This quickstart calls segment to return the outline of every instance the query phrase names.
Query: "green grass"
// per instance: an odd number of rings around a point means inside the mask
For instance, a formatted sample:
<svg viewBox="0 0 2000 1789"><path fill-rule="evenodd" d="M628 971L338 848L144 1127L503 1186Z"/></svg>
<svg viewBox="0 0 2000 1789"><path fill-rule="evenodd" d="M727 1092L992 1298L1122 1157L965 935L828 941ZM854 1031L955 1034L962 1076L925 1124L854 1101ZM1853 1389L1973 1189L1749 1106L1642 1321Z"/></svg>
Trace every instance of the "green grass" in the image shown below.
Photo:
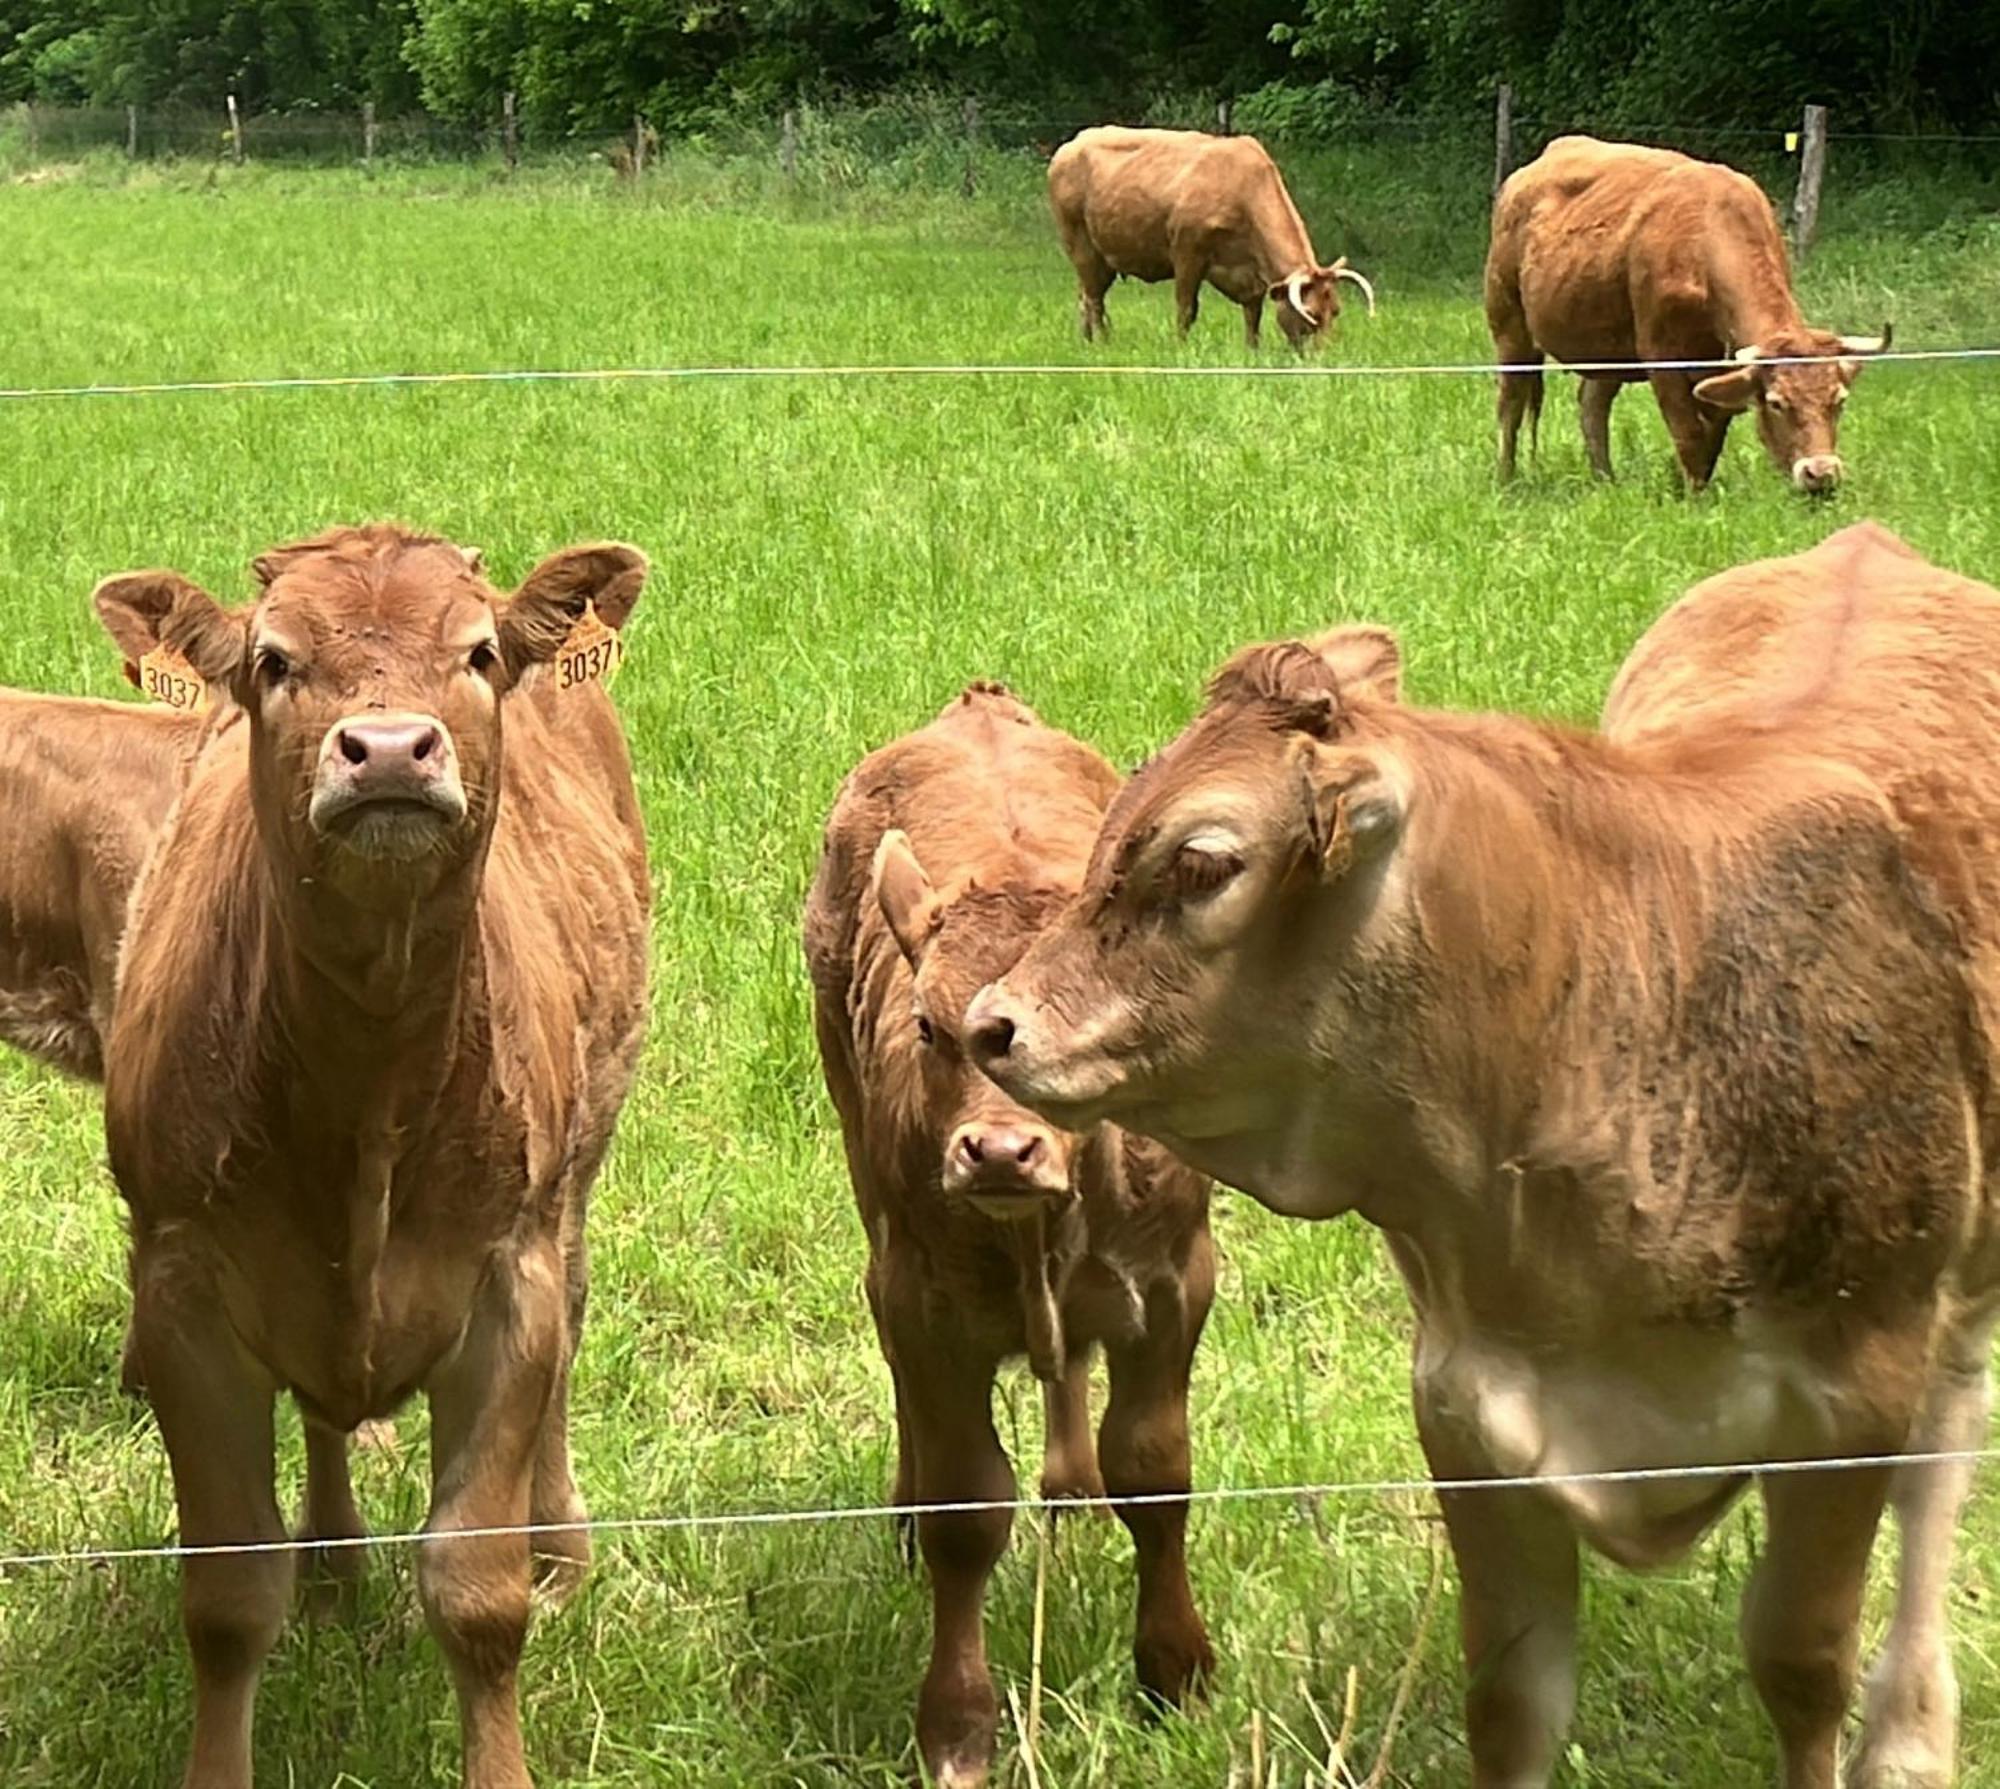
<svg viewBox="0 0 2000 1789"><path fill-rule="evenodd" d="M1710 497L1682 500L1651 400L1628 394L1613 425L1621 483L1588 481L1564 383L1554 383L1540 459L1513 491L1495 489L1486 380L775 382L61 400L0 405L0 682L109 695L122 687L84 599L104 572L166 562L233 596L255 551L338 520L395 515L481 546L502 579L563 542L608 534L642 543L656 565L618 688L643 783L659 895L651 1046L593 1213L595 1296L577 1384L575 1440L585 1492L600 1516L874 1503L888 1479L889 1393L860 1298L861 1242L812 1048L796 915L835 784L862 751L925 719L970 677L1004 675L1051 719L1132 763L1183 722L1204 673L1243 640L1368 616L1401 631L1414 699L1589 718L1623 652L1664 604L1698 577L1874 515L1948 566L2000 576L2000 367L1886 366L1869 372L1843 434L1852 481L1831 506L1797 501L1740 430ZM1114 290L1115 345L1086 353L1030 167L993 158L978 202L816 163L791 195L758 165L673 157L639 194L567 175L179 173L96 163L0 191L2 384L538 365L906 360L1242 361L1235 312L1214 297L1191 345L1175 346L1165 290ZM608 1539L581 1600L535 1630L523 1679L531 1753L544 1785L884 1784L906 1780L929 1601L874 1523ZM1289 1786L1359 1672L1358 1758L1371 1762L1423 1601L1433 1529L1421 1499L1205 1506L1193 1519L1193 1573L1224 1667L1207 1712L1148 1727L1128 1687L1129 1546L1112 1522L1066 1523L1051 1557L1041 1783L1131 1785L1241 1782L1255 1716ZM173 1528L162 1450L113 1383L124 1306L120 1227L91 1093L10 1059L0 1071L0 1552L163 1541ZM1197 1481L1207 1486L1416 1475L1403 1299L1364 1229L1288 1224L1228 1195L1217 1206L1225 1276L1195 1385ZM171 1567L148 1564L0 1573L0 1781L23 1789L173 1784L189 1713ZM1747 1511L1681 1567L1648 1580L1593 1567L1570 1784L1708 1786L1771 1780L1775 1751L1737 1659L1733 1607L1756 1541ZM356 1620L288 1630L259 1709L260 1782L390 1788L454 1781L455 1716L400 1549L376 1556ZM1381 286L1381 317L1350 316L1336 358L1390 362L1484 358L1476 294L1481 179L1350 153L1310 163L1296 184L1326 253L1347 248ZM1918 345L2000 339L2000 227L1954 190L1912 185L1829 199L1826 242L1803 281L1812 314ZM1953 1599L1966 1703L1965 1782L2000 1780L2000 1475L1987 1474L1968 1519ZM1396 1751L1396 1780L1426 1786L1464 1780L1449 1576ZM1002 1684L1026 1691L1035 1549L1019 1544L995 1577L989 1631ZM421 1519L425 1421L409 1412L399 1453L362 1460L363 1501L383 1529ZM1040 1426L1030 1384L1009 1379L1000 1417L1031 1477Z"/></svg>

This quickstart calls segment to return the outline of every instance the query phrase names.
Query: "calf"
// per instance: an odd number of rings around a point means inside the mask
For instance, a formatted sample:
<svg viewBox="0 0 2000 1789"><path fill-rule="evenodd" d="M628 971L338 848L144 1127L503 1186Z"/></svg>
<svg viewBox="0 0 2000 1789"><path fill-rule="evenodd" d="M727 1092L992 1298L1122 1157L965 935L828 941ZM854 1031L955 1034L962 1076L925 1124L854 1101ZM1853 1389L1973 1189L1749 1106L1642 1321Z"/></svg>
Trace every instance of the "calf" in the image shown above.
<svg viewBox="0 0 2000 1789"><path fill-rule="evenodd" d="M1048 174L1049 196L1063 244L1079 276L1083 335L1088 341L1105 330L1104 296L1117 277L1174 282L1179 332L1184 336L1195 319L1204 280L1243 307L1247 344L1258 346L1265 299L1274 303L1280 327L1296 350L1318 341L1340 312L1339 282L1358 285L1373 316L1376 302L1371 284L1341 257L1328 267L1319 263L1301 217L1267 151L1252 137L1216 137L1193 131L1138 130L1107 126L1085 130L1053 153Z"/></svg>
<svg viewBox="0 0 2000 1789"><path fill-rule="evenodd" d="M1400 705L1394 641L1378 629L1246 649L1217 674L1204 713L1119 795L1099 836L1081 897L965 1016L967 1048L1013 1094L1057 1124L1129 1123L1284 1214L1359 1213L1384 1230L1417 1312L1414 1401L1429 1465L1445 1481L1669 1467L1685 1477L1443 1492L1460 1577L1474 1784L1544 1785L1558 1764L1573 1703L1578 1538L1633 1567L1670 1562L1759 1479L1767 1537L1743 1607L1749 1668L1778 1732L1788 1789L1833 1789L1871 1539L1892 1490L1903 1531L1900 1590L1849 1789L1940 1789L1952 1780L1956 1700L1944 1606L1962 1463L1759 1476L1757 1462L1973 1449L1985 1438L1987 1357L2000 1302L2000 1178L1986 1155L2000 1129L2000 760L2000 592L1936 569L1867 524L1794 558L1749 565L1700 585L1638 645L1615 686L1602 735Z"/></svg>
<svg viewBox="0 0 2000 1789"><path fill-rule="evenodd" d="M1579 388L1583 434L1593 472L1610 477L1609 417L1621 384L1649 379L1691 488L1709 482L1734 414L1753 410L1769 456L1802 492L1829 493L1844 473L1837 449L1839 416L1865 356L1886 350L1892 337L1843 336L1806 325L1794 297L1784 243L1770 202L1755 182L1735 170L1670 151L1572 136L1554 139L1540 157L1508 177L1496 200L1485 277L1485 310L1498 356L1509 367L1538 369L1545 354L1568 362L1738 360L1734 370L1710 374L1673 367L1585 374ZM1537 369L1500 374L1499 466L1502 479L1512 477L1520 420L1541 410L1542 376Z"/></svg>
<svg viewBox="0 0 2000 1789"><path fill-rule="evenodd" d="M899 1445L893 1497L897 1505L1011 1500L1016 1482L991 1422L991 1389L1000 1363L1024 1352L1045 1389L1047 1431L1042 1493L1052 1498L1184 1492L1190 1484L1186 1404L1190 1362L1214 1289L1206 1182L1154 1145L1110 1127L1065 1132L1037 1122L967 1062L958 1017L975 988L1011 968L1043 921L1075 890L1117 776L1092 750L1045 724L997 685L975 684L928 726L868 755L846 780L835 804L804 920L819 1047L869 1248L866 1291L894 1387ZM916 1533L934 1584L934 1647L917 1714L919 1747L932 1780L959 1789L985 1780L994 1748L997 1706L985 1659L981 1614L986 1581L1010 1534L1010 1511L920 1514ZM1155 1697L1178 1703L1212 1667L1212 1655L1186 1580L1183 1503L1117 1504L1138 1548L1137 1660L1140 1684ZM1096 1449L1089 1434L1088 1357L1101 1344L1109 1360L1110 1394Z"/></svg>
<svg viewBox="0 0 2000 1789"><path fill-rule="evenodd" d="M583 1519L566 1452L566 1383L584 1307L583 1207L633 1071L643 1021L648 893L641 823L620 726L603 690L546 668L581 622L623 626L645 575L644 557L624 545L580 547L550 557L508 598L484 582L474 557L437 538L381 526L340 530L259 558L257 600L230 611L174 572L138 572L103 583L95 601L122 641L139 635L174 648L243 715L205 745L133 895L105 1063L111 1168L131 1209L135 1344L172 1467L183 1542L194 1548L284 1539L273 1487L273 1395L289 1388L315 1431L341 1436L424 1389L433 1411L433 1535ZM521 1534L478 1532L421 1548L418 1585L458 1688L468 1789L526 1786L514 1682L529 1609L530 1549ZM290 1554L196 1554L183 1561L184 1620L196 1674L189 1789L247 1789L254 1687L288 1600ZM545 1563L571 1582L588 1555L584 1534L538 1537ZM358 1516L309 1500L310 1533L359 1534Z"/></svg>

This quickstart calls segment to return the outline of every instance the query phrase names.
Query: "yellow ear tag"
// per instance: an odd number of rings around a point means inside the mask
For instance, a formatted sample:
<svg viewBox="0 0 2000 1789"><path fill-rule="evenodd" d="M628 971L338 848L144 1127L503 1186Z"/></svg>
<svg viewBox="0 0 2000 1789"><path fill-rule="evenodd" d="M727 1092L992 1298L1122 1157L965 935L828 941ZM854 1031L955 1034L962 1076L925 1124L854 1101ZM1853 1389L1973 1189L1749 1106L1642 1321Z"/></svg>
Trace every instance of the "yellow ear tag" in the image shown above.
<svg viewBox="0 0 2000 1789"><path fill-rule="evenodd" d="M140 689L149 699L178 710L198 713L209 706L208 688L201 675L178 649L164 643L157 646L139 661Z"/></svg>
<svg viewBox="0 0 2000 1789"><path fill-rule="evenodd" d="M1799 140L1799 132L1786 132L1785 137L1785 149L1788 154L1797 152Z"/></svg>
<svg viewBox="0 0 2000 1789"><path fill-rule="evenodd" d="M558 687L567 690L594 680L609 686L622 660L623 649L621 636L598 616L593 604L587 603L558 652L555 659Z"/></svg>

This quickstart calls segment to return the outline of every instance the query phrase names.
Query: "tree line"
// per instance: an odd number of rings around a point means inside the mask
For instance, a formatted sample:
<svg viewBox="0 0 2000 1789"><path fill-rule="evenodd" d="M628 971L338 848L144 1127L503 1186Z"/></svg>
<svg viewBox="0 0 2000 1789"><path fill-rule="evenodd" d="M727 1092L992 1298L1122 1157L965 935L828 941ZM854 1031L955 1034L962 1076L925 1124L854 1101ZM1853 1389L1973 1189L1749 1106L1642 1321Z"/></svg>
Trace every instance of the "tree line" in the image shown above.
<svg viewBox="0 0 2000 1789"><path fill-rule="evenodd" d="M1808 99L1835 103L1843 130L2000 130L2000 5L1938 0L1807 0L1783 7L1730 0L0 0L0 100L72 105L215 105L232 90L248 111L426 111L448 119L489 122L510 90L530 126L557 134L602 132L643 113L663 132L684 132L795 103L862 99L916 86L968 91L1036 118L1142 113L1166 95L1259 96L1258 114L1306 134L1384 112L1467 115L1509 81L1518 107L1558 119L1779 127Z"/></svg>

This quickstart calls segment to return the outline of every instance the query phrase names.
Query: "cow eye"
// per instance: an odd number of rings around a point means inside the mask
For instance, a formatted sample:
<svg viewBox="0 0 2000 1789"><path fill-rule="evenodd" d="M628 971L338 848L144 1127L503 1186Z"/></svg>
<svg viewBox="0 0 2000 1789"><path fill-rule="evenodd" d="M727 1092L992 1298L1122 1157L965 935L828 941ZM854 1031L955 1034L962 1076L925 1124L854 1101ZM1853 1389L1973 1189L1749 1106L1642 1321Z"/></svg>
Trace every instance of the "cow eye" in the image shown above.
<svg viewBox="0 0 2000 1789"><path fill-rule="evenodd" d="M918 1036L922 1044L929 1046L935 1043L935 1031L932 1023L926 1015L918 1014L915 1021Z"/></svg>
<svg viewBox="0 0 2000 1789"><path fill-rule="evenodd" d="M473 647L468 660L470 670L477 675L488 675L498 666L499 658L496 646L491 641L483 641Z"/></svg>
<svg viewBox="0 0 2000 1789"><path fill-rule="evenodd" d="M1766 394L1765 401L1768 408L1780 414L1786 413L1790 407L1788 401L1780 394L1774 392Z"/></svg>
<svg viewBox="0 0 2000 1789"><path fill-rule="evenodd" d="M268 689L276 689L291 678L293 670L292 663L284 653L273 648L266 647L259 650L256 660L256 671L259 681Z"/></svg>
<svg viewBox="0 0 2000 1789"><path fill-rule="evenodd" d="M1240 874L1244 866L1242 858L1233 852L1219 851L1184 844L1174 857L1172 872L1175 888L1185 898L1198 899L1214 894Z"/></svg>

